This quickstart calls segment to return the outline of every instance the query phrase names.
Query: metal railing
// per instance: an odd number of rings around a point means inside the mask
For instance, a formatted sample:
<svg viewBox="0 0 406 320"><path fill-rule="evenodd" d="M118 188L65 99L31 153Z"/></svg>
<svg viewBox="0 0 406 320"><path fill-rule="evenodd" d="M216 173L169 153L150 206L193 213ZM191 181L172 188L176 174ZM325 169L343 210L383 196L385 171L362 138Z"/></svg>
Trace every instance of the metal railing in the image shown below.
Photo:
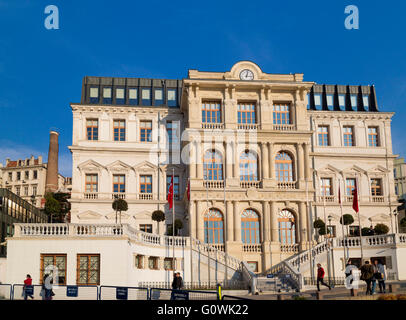
<svg viewBox="0 0 406 320"><path fill-rule="evenodd" d="M98 300L99 294L99 290L98 286L79 286L59 285L57 286L55 285L51 288L55 295L52 298L52 300ZM12 292L13 292L12 297L13 300L20 300L24 299L24 284L14 284ZM43 299L42 292L42 285L33 285L33 295L34 299L39 300ZM74 288L78 296L70 296L67 292Z"/></svg>
<svg viewBox="0 0 406 320"><path fill-rule="evenodd" d="M245 281L235 280L219 280L217 281L213 281L207 282L209 281L193 282L183 282L183 286L182 289L187 290L216 290L218 284L220 284L224 290L247 290L248 286ZM167 289L172 289L172 282L165 281L163 282L139 282L139 286L148 288Z"/></svg>
<svg viewBox="0 0 406 320"><path fill-rule="evenodd" d="M11 300L12 298L12 285L10 284L0 284L0 300Z"/></svg>
<svg viewBox="0 0 406 320"><path fill-rule="evenodd" d="M104 286L100 286L99 293L99 300L149 300L149 289L144 287L136 287Z"/></svg>
<svg viewBox="0 0 406 320"><path fill-rule="evenodd" d="M184 294L188 299L186 300L218 300L218 293L215 291L207 291L185 290L177 290L158 288L150 288L150 300L175 300L174 294Z"/></svg>

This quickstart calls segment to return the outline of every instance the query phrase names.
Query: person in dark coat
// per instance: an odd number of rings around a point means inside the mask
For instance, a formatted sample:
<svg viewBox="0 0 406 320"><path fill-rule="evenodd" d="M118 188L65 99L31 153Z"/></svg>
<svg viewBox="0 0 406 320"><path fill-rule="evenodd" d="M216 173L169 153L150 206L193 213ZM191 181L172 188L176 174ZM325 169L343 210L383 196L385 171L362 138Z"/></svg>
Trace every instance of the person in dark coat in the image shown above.
<svg viewBox="0 0 406 320"><path fill-rule="evenodd" d="M180 272L178 272L174 274L174 278L172 284L172 289L176 290L180 290L183 286L183 281L181 275L180 277Z"/></svg>
<svg viewBox="0 0 406 320"><path fill-rule="evenodd" d="M374 267L368 262L370 261L365 261L365 264L361 266L361 270L360 268L361 274L361 280L365 281L366 283L367 288L366 291L366 295L371 295L373 294L372 290L371 285L374 275Z"/></svg>

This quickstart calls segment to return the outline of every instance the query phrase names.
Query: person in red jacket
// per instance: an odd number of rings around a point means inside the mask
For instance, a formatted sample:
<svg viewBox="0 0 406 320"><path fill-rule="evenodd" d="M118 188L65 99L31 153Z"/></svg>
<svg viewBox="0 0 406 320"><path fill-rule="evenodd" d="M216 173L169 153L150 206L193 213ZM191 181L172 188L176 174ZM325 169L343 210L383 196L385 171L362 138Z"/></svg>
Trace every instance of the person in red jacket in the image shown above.
<svg viewBox="0 0 406 320"><path fill-rule="evenodd" d="M324 281L324 277L325 273L323 268L322 268L320 263L318 263L317 266L318 267L317 274L317 290L320 291L320 287L319 285L320 283L325 286L329 288L330 291L331 289L331 287L327 284Z"/></svg>
<svg viewBox="0 0 406 320"><path fill-rule="evenodd" d="M35 298L31 295L28 295L26 292L26 287L28 286L32 286L32 279L30 275L28 274L27 273L26 279L24 281L24 285L23 290L24 300L27 300L27 297L31 297L29 298L33 299Z"/></svg>

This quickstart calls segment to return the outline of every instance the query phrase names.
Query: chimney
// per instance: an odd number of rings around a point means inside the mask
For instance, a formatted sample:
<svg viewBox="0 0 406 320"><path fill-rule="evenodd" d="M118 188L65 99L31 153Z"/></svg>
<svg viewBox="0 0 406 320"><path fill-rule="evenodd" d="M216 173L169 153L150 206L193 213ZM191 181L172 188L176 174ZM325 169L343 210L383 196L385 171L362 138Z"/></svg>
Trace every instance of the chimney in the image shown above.
<svg viewBox="0 0 406 320"><path fill-rule="evenodd" d="M59 147L58 140L59 134L55 131L50 131L50 138L48 155L47 172L46 177L45 192L54 192L58 190L58 157Z"/></svg>

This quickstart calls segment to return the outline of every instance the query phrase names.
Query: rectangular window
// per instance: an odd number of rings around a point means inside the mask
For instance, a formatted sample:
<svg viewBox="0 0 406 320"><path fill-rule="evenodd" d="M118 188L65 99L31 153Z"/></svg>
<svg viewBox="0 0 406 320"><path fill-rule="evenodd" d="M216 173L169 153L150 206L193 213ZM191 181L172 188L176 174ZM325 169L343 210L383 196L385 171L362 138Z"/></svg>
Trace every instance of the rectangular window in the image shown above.
<svg viewBox="0 0 406 320"><path fill-rule="evenodd" d="M165 258L164 261L164 269L167 270L174 270L174 263L173 258Z"/></svg>
<svg viewBox="0 0 406 320"><path fill-rule="evenodd" d="M371 195L374 196L382 196L382 180L380 179L371 179Z"/></svg>
<svg viewBox="0 0 406 320"><path fill-rule="evenodd" d="M21 173L19 172L17 172L17 179L15 180L20 181L21 179Z"/></svg>
<svg viewBox="0 0 406 320"><path fill-rule="evenodd" d="M168 141L170 144L179 142L180 141L179 122L180 121L167 121L166 124L166 128L168 136Z"/></svg>
<svg viewBox="0 0 406 320"><path fill-rule="evenodd" d="M135 255L135 267L139 269L142 269L143 268L142 264L143 256L141 255Z"/></svg>
<svg viewBox="0 0 406 320"><path fill-rule="evenodd" d="M168 106L171 107L176 107L177 105L177 89L169 89L167 90Z"/></svg>
<svg viewBox="0 0 406 320"><path fill-rule="evenodd" d="M33 173L33 179L37 179L38 175L37 177L37 170L34 170Z"/></svg>
<svg viewBox="0 0 406 320"><path fill-rule="evenodd" d="M126 131L125 124L125 120L113 120L113 129L114 141L125 141L125 129Z"/></svg>
<svg viewBox="0 0 406 320"><path fill-rule="evenodd" d="M179 184L179 176L174 176L174 198L175 200L179 200L180 199ZM167 175L167 194L168 196L169 189L171 182L172 175Z"/></svg>
<svg viewBox="0 0 406 320"><path fill-rule="evenodd" d="M368 127L368 142L370 147L378 147L379 145L378 132L378 128L376 127Z"/></svg>
<svg viewBox="0 0 406 320"><path fill-rule="evenodd" d="M28 186L24 186L24 196L28 196Z"/></svg>
<svg viewBox="0 0 406 320"><path fill-rule="evenodd" d="M98 175L96 174L86 174L85 181L85 192L87 193L98 192Z"/></svg>
<svg viewBox="0 0 406 320"><path fill-rule="evenodd" d="M112 88L110 87L104 87L103 90L103 104L111 104L112 102Z"/></svg>
<svg viewBox="0 0 406 320"><path fill-rule="evenodd" d="M332 195L331 180L332 182L331 178L322 178L321 181L321 195L324 196L330 196Z"/></svg>
<svg viewBox="0 0 406 320"><path fill-rule="evenodd" d="M157 270L158 268L158 258L156 257L149 257L148 260L148 265L149 269L153 270Z"/></svg>
<svg viewBox="0 0 406 320"><path fill-rule="evenodd" d="M155 102L155 106L160 106L164 104L163 93L163 89L155 89L155 93L154 98Z"/></svg>
<svg viewBox="0 0 406 320"><path fill-rule="evenodd" d="M150 106L151 104L151 90L146 88L144 88L141 90L142 96L142 105L145 106Z"/></svg>
<svg viewBox="0 0 406 320"><path fill-rule="evenodd" d="M307 94L306 99L307 106L307 110L310 110L310 94Z"/></svg>
<svg viewBox="0 0 406 320"><path fill-rule="evenodd" d="M113 175L113 192L116 193L125 193L125 175Z"/></svg>
<svg viewBox="0 0 406 320"><path fill-rule="evenodd" d="M322 108L322 95L320 94L314 94L314 97L315 107L317 110L321 110Z"/></svg>
<svg viewBox="0 0 406 320"><path fill-rule="evenodd" d="M290 105L286 104L276 104L274 105L273 106L273 124L291 124L290 113Z"/></svg>
<svg viewBox="0 0 406 320"><path fill-rule="evenodd" d="M87 140L98 140L98 120L96 119L87 119L86 124L87 136Z"/></svg>
<svg viewBox="0 0 406 320"><path fill-rule="evenodd" d="M152 176L150 175L141 175L140 178L140 193L146 193L151 194L152 192Z"/></svg>
<svg viewBox="0 0 406 320"><path fill-rule="evenodd" d="M152 233L152 225L150 224L140 224L140 231L142 231L148 233Z"/></svg>
<svg viewBox="0 0 406 320"><path fill-rule="evenodd" d="M327 126L319 126L318 129L318 136L319 146L329 146L329 127Z"/></svg>
<svg viewBox="0 0 406 320"><path fill-rule="evenodd" d="M151 142L152 140L152 122L150 121L141 121L140 124L140 141L145 142Z"/></svg>
<svg viewBox="0 0 406 320"><path fill-rule="evenodd" d="M339 102L339 106L341 110L344 110L345 108L345 95L343 94L339 94L338 98Z"/></svg>
<svg viewBox="0 0 406 320"><path fill-rule="evenodd" d="M349 147L353 146L355 145L354 141L353 132L353 127L349 126L345 126L343 127L344 137L344 146Z"/></svg>
<svg viewBox="0 0 406 320"><path fill-rule="evenodd" d="M125 104L125 89L123 88L116 88L116 104L120 104L121 105Z"/></svg>
<svg viewBox="0 0 406 320"><path fill-rule="evenodd" d="M349 226L349 235L353 237L355 236L359 236L359 226Z"/></svg>
<svg viewBox="0 0 406 320"><path fill-rule="evenodd" d="M8 175L8 181L12 181L12 172L9 172Z"/></svg>
<svg viewBox="0 0 406 320"><path fill-rule="evenodd" d="M41 254L40 274L40 278L39 280L42 285L43 283L43 279L45 275L46 274L50 274L51 270L56 267L58 270L59 285L66 285L66 273L67 259L67 255L65 254Z"/></svg>
<svg viewBox="0 0 406 320"><path fill-rule="evenodd" d="M363 102L364 108L368 109L369 107L369 95L363 95Z"/></svg>
<svg viewBox="0 0 406 320"><path fill-rule="evenodd" d="M90 103L98 103L99 101L99 88L97 87L91 87L90 90Z"/></svg>
<svg viewBox="0 0 406 320"><path fill-rule="evenodd" d="M347 179L346 180L346 195L349 196L353 196L353 194L355 187L355 179L353 178L349 178Z"/></svg>
<svg viewBox="0 0 406 320"><path fill-rule="evenodd" d="M18 185L16 188L16 195L20 196L20 188Z"/></svg>
<svg viewBox="0 0 406 320"><path fill-rule="evenodd" d="M328 237L336 237L336 227L334 226L327 226L328 233Z"/></svg>
<svg viewBox="0 0 406 320"><path fill-rule="evenodd" d="M332 94L327 94L326 99L327 97L327 105L329 109L329 110L333 110L334 104L334 95Z"/></svg>
<svg viewBox="0 0 406 320"><path fill-rule="evenodd" d="M255 103L239 103L238 106L238 123L241 124L253 124L257 123L256 114L256 108Z"/></svg>
<svg viewBox="0 0 406 320"><path fill-rule="evenodd" d="M214 102L206 101L208 102L203 102L202 109L202 122L205 123L220 123L222 122L221 113L221 106L220 102Z"/></svg>
<svg viewBox="0 0 406 320"><path fill-rule="evenodd" d="M37 194L37 186L32 186L32 195L36 196Z"/></svg>
<svg viewBox="0 0 406 320"><path fill-rule="evenodd" d="M25 171L24 175L24 179L27 180L29 180L29 171Z"/></svg>
<svg viewBox="0 0 406 320"><path fill-rule="evenodd" d="M358 96L356 95L351 95L351 105L353 110L355 111L357 110L358 102Z"/></svg>
<svg viewBox="0 0 406 320"><path fill-rule="evenodd" d="M100 285L100 254L77 254L77 285Z"/></svg>
<svg viewBox="0 0 406 320"><path fill-rule="evenodd" d="M129 90L128 88L129 98L129 104L132 105L138 105L138 89L136 88L130 88Z"/></svg>

